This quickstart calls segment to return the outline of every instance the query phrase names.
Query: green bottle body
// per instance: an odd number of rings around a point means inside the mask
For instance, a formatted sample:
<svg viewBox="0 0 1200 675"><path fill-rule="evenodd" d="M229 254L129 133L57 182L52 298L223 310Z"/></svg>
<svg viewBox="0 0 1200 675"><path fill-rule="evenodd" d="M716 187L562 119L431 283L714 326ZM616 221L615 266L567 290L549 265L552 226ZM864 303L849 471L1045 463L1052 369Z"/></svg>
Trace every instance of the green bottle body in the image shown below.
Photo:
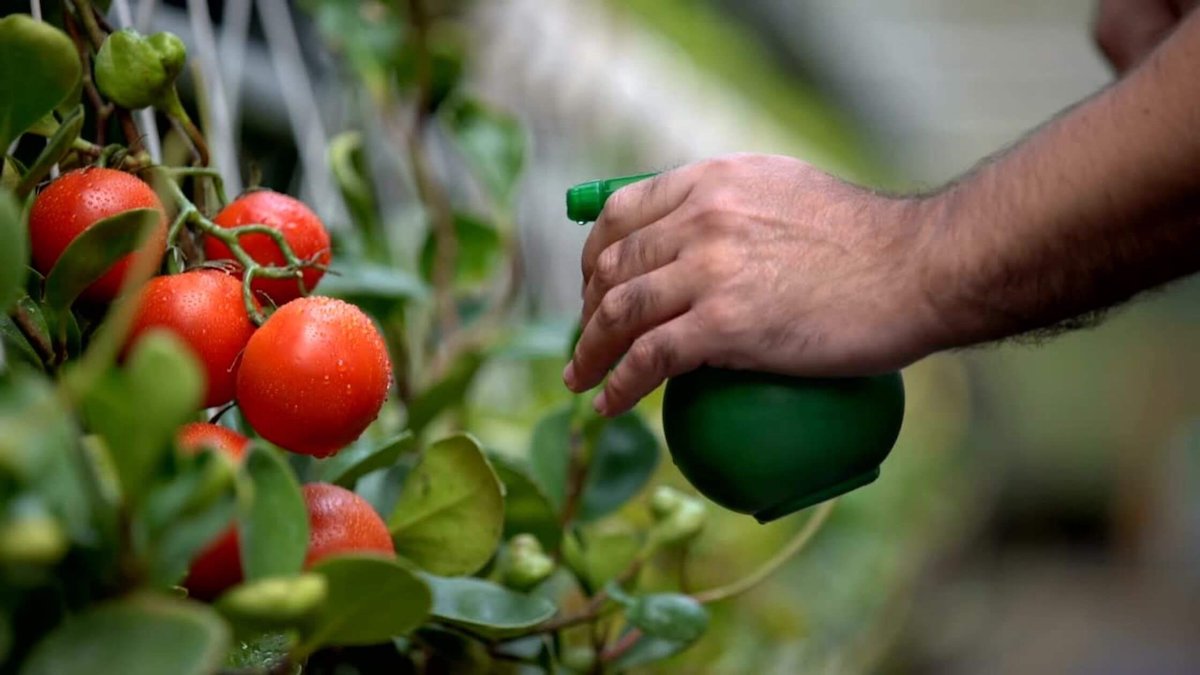
<svg viewBox="0 0 1200 675"><path fill-rule="evenodd" d="M871 377L839 378L802 378L766 373L704 367L668 380L663 405L663 425L669 452L683 475L705 496L729 510L750 514L765 523L868 484L879 476L881 464L895 443L903 421L905 399L902 378L898 371ZM605 199L621 187L654 174L639 175L580 184L566 193L570 219L585 223L598 217Z"/></svg>

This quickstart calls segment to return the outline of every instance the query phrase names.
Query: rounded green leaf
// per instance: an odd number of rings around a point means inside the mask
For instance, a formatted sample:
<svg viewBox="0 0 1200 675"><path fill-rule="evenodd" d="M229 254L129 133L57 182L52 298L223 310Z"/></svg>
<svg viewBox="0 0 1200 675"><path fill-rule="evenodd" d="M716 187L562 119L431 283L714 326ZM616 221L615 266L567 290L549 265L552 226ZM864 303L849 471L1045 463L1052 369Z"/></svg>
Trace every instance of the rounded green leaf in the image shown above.
<svg viewBox="0 0 1200 675"><path fill-rule="evenodd" d="M450 578L427 575L421 575L433 592L433 606L432 613L435 617L448 623L463 626L492 637L503 637L521 632L539 624L553 616L558 611L554 603L543 597L515 592L497 584L482 579L466 577Z"/></svg>
<svg viewBox="0 0 1200 675"><path fill-rule="evenodd" d="M201 367L189 349L173 333L153 329L138 341L123 369L110 371L88 391L84 400L84 416L90 429L106 439L125 498L135 503L143 495L148 480L170 451L176 429L200 406L204 384Z"/></svg>
<svg viewBox="0 0 1200 675"><path fill-rule="evenodd" d="M0 92L5 92L0 98L0 150L6 149L13 140L53 109L73 91L81 75L80 60L69 37L61 31L46 23L37 21L28 15L14 14L0 20Z"/></svg>
<svg viewBox="0 0 1200 675"><path fill-rule="evenodd" d="M483 355L476 351L471 350L461 355L444 377L417 396L408 408L408 426L413 433L419 435L425 427L447 409L456 404L461 404L466 393L484 361Z"/></svg>
<svg viewBox="0 0 1200 675"><path fill-rule="evenodd" d="M73 240L64 251L47 276L45 282L45 301L50 308L65 309L93 282L103 276L116 261L136 250L164 216L160 210L152 208L130 210L96 222Z"/></svg>
<svg viewBox="0 0 1200 675"><path fill-rule="evenodd" d="M146 594L98 606L69 619L39 644L21 670L21 675L93 675L97 673L119 673L123 675L210 675L222 665L229 642L228 628L212 609L196 603Z"/></svg>
<svg viewBox="0 0 1200 675"><path fill-rule="evenodd" d="M448 576L474 573L486 563L496 550L502 532L504 507L503 486L474 438L466 434L458 434L439 441L429 447L413 470L407 475L399 501L388 523L398 553L430 572Z"/></svg>
<svg viewBox="0 0 1200 675"><path fill-rule="evenodd" d="M303 632L303 650L309 652L322 646L334 645L343 646L376 644L406 634L423 623L429 615L431 604L430 590L426 583L398 561L375 556L360 555L327 558L313 567L312 572L322 575L327 580L327 597L321 607L309 620Z"/></svg>
<svg viewBox="0 0 1200 675"><path fill-rule="evenodd" d="M556 513L549 499L541 488L530 476L527 468L513 460L496 455L490 455L492 466L505 487L504 526L503 535L507 538L522 533L530 533L536 537L545 550L557 550L561 540L562 532Z"/></svg>
<svg viewBox="0 0 1200 675"><path fill-rule="evenodd" d="M316 462L313 469L316 480L335 484L352 489L359 478L368 473L393 466L400 457L414 448L416 439L410 432L404 432L378 445L362 439L341 451L333 457Z"/></svg>
<svg viewBox="0 0 1200 675"><path fill-rule="evenodd" d="M660 593L637 597L626 611L626 619L647 634L675 642L687 644L695 641L704 633L708 626L709 618L708 612L700 603L690 596L674 593Z"/></svg>
<svg viewBox="0 0 1200 675"><path fill-rule="evenodd" d="M584 521L596 520L615 511L640 492L654 473L659 457L659 444L652 431L636 413L630 412L612 419L594 418L585 425L584 438L591 447L591 461L581 499L578 518ZM565 486L570 450L571 410L564 407L542 419L534 429L530 458L533 474L556 504L561 504L565 498Z"/></svg>
<svg viewBox="0 0 1200 675"><path fill-rule="evenodd" d="M27 228L23 222L20 205L13 195L0 187L0 313L7 313L8 308L19 298L23 291L29 253Z"/></svg>
<svg viewBox="0 0 1200 675"><path fill-rule="evenodd" d="M299 484L285 461L278 453L260 445L256 445L246 458L244 466L245 473L252 485L250 504L239 519L242 564L247 581L294 574L302 570L309 542L309 528L308 513Z"/></svg>
<svg viewBox="0 0 1200 675"><path fill-rule="evenodd" d="M566 537L563 542L563 560L580 579L594 589L600 588L627 569L642 548L642 541L638 534L621 521L607 521L576 532L575 536Z"/></svg>

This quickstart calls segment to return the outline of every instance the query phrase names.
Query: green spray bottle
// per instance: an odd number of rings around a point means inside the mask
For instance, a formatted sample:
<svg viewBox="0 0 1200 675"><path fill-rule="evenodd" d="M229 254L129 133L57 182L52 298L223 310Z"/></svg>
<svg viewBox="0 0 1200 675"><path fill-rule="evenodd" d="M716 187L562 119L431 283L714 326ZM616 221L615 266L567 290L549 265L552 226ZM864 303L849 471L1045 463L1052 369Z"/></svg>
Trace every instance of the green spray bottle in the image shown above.
<svg viewBox="0 0 1200 675"><path fill-rule="evenodd" d="M904 386L899 372L869 377L841 378L800 378L767 373L703 367L667 380L663 406L663 426L669 451L682 474L705 496L729 510L751 514L763 524L873 482L880 475L880 466L897 439L904 415ZM656 175L648 173L581 183L567 190L567 215L572 221L584 223L596 220L609 196L625 185Z"/></svg>

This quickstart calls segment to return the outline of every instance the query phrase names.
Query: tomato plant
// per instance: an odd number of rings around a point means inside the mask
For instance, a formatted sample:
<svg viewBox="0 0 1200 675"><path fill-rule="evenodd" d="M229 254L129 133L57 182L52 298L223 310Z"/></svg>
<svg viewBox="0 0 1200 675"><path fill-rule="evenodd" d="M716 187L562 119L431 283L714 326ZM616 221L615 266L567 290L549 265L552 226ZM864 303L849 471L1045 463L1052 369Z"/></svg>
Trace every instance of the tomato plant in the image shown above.
<svg viewBox="0 0 1200 675"><path fill-rule="evenodd" d="M312 3L312 10L358 91L382 110L409 110L413 127L386 148L373 148L352 130L329 143L329 164L349 217L333 239L316 213L296 198L256 186L230 201L203 134L175 89L187 57L178 37L113 30L90 0L65 4L57 27L21 14L0 19L0 58L29 68L0 68L0 96L0 148L8 149L0 179L0 585L0 673L244 673L452 671L467 660L553 672L620 670L669 657L698 641L709 623L705 606L749 589L787 558L778 557L737 583L697 592L682 581L667 590L643 586L643 572L664 559L679 560L704 530L708 508L698 497L661 485L643 499L661 457L658 436L636 412L608 421L558 387L545 396L524 459L486 447L474 434L471 399L495 368L561 369L575 325L513 324L530 313L523 291L515 196L525 154L525 134L515 119L474 97L462 81L462 39L451 12L433 17L423 3L372 6L372 18L343 3ZM372 151L405 158L422 228L407 249L390 225L367 160ZM143 107L169 122L176 161L154 158L132 112ZM432 159L437 139L464 164L472 190L452 190ZM788 553L801 549L829 513L824 507L799 531ZM347 31L372 35L361 45L338 40Z"/></svg>

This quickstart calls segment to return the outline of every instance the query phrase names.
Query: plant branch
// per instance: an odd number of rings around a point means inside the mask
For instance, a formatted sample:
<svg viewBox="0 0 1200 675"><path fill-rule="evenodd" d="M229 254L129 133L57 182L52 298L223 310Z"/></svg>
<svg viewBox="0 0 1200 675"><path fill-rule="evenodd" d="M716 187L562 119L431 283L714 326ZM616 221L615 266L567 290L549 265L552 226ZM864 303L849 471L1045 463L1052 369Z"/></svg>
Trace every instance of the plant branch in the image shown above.
<svg viewBox="0 0 1200 675"><path fill-rule="evenodd" d="M35 350L44 364L51 365L56 362L56 355L50 344L35 326L32 318L23 306L19 303L15 303L12 308L10 316L21 333Z"/></svg>
<svg viewBox="0 0 1200 675"><path fill-rule="evenodd" d="M618 639L619 640L599 654L599 661L606 664L611 663L622 657L635 646L636 646L643 636L641 629L633 628Z"/></svg>
<svg viewBox="0 0 1200 675"><path fill-rule="evenodd" d="M837 500L833 499L821 504L788 544L758 569L746 577L723 586L692 594L693 599L705 604L727 599L743 593L753 588L766 579L808 544L824 524L832 511Z"/></svg>
<svg viewBox="0 0 1200 675"><path fill-rule="evenodd" d="M458 244L452 205L444 187L435 180L424 143L425 133L429 125L433 83L432 60L428 44L429 18L422 0L408 0L410 19L417 56L417 96L414 118L408 144L415 186L419 197L429 215L435 237L435 254L432 274L435 293L435 301L441 340L447 340L458 331L458 314L454 294L454 275L458 254Z"/></svg>
<svg viewBox="0 0 1200 675"><path fill-rule="evenodd" d="M95 134L96 144L103 146L106 136L108 120L113 110L113 105L105 101L98 91L93 78L90 51L83 37L80 33L77 21L69 11L64 14L66 29L74 44L81 60L81 83L84 91L96 112L95 119L96 129Z"/></svg>

